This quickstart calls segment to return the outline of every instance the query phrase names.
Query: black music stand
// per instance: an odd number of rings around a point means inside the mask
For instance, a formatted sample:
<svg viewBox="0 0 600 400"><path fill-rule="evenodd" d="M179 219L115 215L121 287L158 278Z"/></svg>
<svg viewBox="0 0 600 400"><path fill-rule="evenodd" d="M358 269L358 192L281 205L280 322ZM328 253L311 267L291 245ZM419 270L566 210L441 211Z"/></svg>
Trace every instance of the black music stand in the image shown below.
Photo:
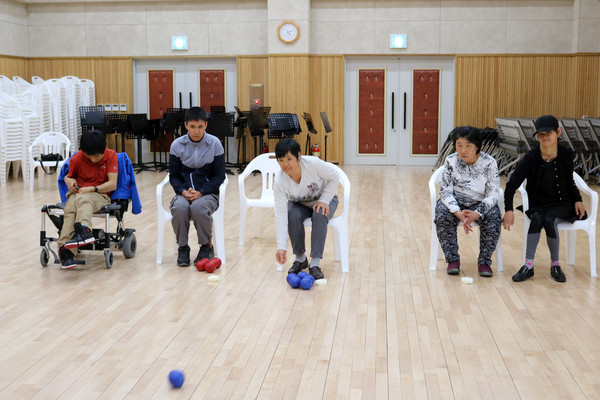
<svg viewBox="0 0 600 400"><path fill-rule="evenodd" d="M207 127L207 131L218 138L222 143L224 148L226 160L226 164L228 164L228 137L234 137L235 119L235 112L227 113L214 113L212 112L208 119ZM231 171L226 169L226 173L233 175Z"/></svg>
<svg viewBox="0 0 600 400"><path fill-rule="evenodd" d="M82 129L84 132L88 130L96 129L103 130L105 123L105 113L104 106L100 105L95 106L80 106L79 108L80 120Z"/></svg>
<svg viewBox="0 0 600 400"><path fill-rule="evenodd" d="M303 117L307 125L308 132L307 133L307 139L305 149L305 154L310 156L311 152L311 139L310 135L311 133L315 134L319 133L315 129L312 117L309 113L304 112Z"/></svg>
<svg viewBox="0 0 600 400"><path fill-rule="evenodd" d="M132 136L137 140L137 160L136 173L146 170L150 170L151 168L145 165L153 163L144 163L142 160L142 138L151 141L156 139L157 133L156 127L158 120L154 120L154 124L148 119L146 114L130 114L129 118L131 126L131 130ZM154 169L158 171L156 160L156 156L154 156Z"/></svg>
<svg viewBox="0 0 600 400"><path fill-rule="evenodd" d="M125 135L131 131L131 126L129 122L128 114L105 114L105 134L114 133L115 135L115 149L118 153L116 135L119 134L121 135L121 152L125 152Z"/></svg>
<svg viewBox="0 0 600 400"><path fill-rule="evenodd" d="M159 163L161 166L161 170L168 169L169 155L168 156L169 151L167 141L168 140L167 133L171 133L173 137L173 140L187 133L185 126L185 116L186 108L167 108L167 110L163 115L163 120L162 118L158 137ZM163 152L165 155L165 160L163 163Z"/></svg>
<svg viewBox="0 0 600 400"><path fill-rule="evenodd" d="M264 142L264 131L269 128L268 119L271 107L260 107L259 109L251 111L248 116L248 125L250 133L254 140L254 157L259 155L258 149L262 150Z"/></svg>
<svg viewBox="0 0 600 400"><path fill-rule="evenodd" d="M332 132L332 129L329 121L325 111L324 111L320 113L320 115L325 129L324 146L324 160L327 161L327 142L328 134Z"/></svg>
<svg viewBox="0 0 600 400"><path fill-rule="evenodd" d="M245 132L248 124L248 115L251 113L248 111L244 111L240 110L238 106L234 106L237 113L237 118L233 125L237 128L236 138L238 142L237 167L241 172L245 167L247 163L246 158L246 142L245 138L246 136ZM240 158L240 151L242 155Z"/></svg>
<svg viewBox="0 0 600 400"><path fill-rule="evenodd" d="M301 131L297 115L289 113L270 113L268 120L269 127L268 134L268 139L275 139L290 138L297 134Z"/></svg>
<svg viewBox="0 0 600 400"><path fill-rule="evenodd" d="M226 113L226 109L225 106L217 106L215 105L210 107L210 113L213 114L219 114Z"/></svg>

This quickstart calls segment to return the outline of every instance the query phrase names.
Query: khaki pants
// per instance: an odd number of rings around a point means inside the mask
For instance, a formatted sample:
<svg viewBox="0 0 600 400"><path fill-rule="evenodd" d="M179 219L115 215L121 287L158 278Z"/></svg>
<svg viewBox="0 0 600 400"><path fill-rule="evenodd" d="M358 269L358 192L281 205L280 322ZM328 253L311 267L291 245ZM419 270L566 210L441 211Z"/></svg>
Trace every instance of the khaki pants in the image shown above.
<svg viewBox="0 0 600 400"><path fill-rule="evenodd" d="M92 217L93 213L98 211L104 206L110 204L111 201L108 195L93 192L77 195L69 192L67 195L68 200L64 212L64 221L60 237L57 243L60 248L62 246L73 237L74 231L74 223L78 222L92 229Z"/></svg>

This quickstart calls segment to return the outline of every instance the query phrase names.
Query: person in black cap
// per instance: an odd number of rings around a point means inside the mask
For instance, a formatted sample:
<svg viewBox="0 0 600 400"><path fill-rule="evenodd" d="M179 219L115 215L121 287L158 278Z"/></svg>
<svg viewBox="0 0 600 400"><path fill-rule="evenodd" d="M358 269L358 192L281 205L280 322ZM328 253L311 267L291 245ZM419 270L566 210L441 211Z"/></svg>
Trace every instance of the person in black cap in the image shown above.
<svg viewBox="0 0 600 400"><path fill-rule="evenodd" d="M509 230L514 223L513 200L514 195L519 186L527 179L526 189L529 201L529 208L526 213L531 220L529 229L526 239L526 252L524 264L512 278L516 283L534 276L533 262L535 253L540 238L542 227L545 231L551 258L551 275L557 282L565 282L566 278L559 264L559 241L557 225L559 219L573 222L578 219L583 219L587 217L580 193L573 179L573 166L574 154L571 149L559 145L558 141L562 132L557 119L551 115L545 115L540 117L535 121L536 135L541 145L530 150L518 164L506 185L505 196L505 215L503 219L503 227Z"/></svg>

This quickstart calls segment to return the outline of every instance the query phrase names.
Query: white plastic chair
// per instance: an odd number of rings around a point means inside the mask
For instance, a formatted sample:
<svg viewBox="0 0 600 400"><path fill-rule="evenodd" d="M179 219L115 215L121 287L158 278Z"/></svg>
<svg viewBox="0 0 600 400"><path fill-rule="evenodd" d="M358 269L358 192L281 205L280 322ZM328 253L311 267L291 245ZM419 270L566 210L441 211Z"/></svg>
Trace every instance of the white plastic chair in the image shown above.
<svg viewBox="0 0 600 400"><path fill-rule="evenodd" d="M56 167L58 172L69 156L71 143L68 137L59 132L44 132L34 140L34 142L29 146L28 153L28 161L30 164L29 171L30 191L33 191L35 170L43 165L44 168ZM56 153L63 156L63 160L58 162L54 161L43 161L35 160L35 156L39 156L41 154L49 154L51 153Z"/></svg>
<svg viewBox="0 0 600 400"><path fill-rule="evenodd" d="M598 193L591 189L577 173L573 172L573 178L578 189L590 197L590 208L588 211L588 218L584 220L578 220L572 223L565 221L558 223L558 230L567 231L566 239L567 257L567 261L568 265L574 265L575 261L576 235L576 230L583 230L587 232L589 243L590 267L590 273L591 277L596 277L596 223L598 204ZM520 191L523 203L524 221L524 234L523 257L525 257L526 247L526 239L530 224L530 220L525 213L529 208L528 197L525 187L526 179L518 190Z"/></svg>
<svg viewBox="0 0 600 400"><path fill-rule="evenodd" d="M338 171L339 184L341 184L343 188L343 211L339 216L331 218L328 224L328 228L332 228L334 244L334 261L341 261L341 266L342 272L349 272L349 233L348 228L351 184L347 176L343 170L336 165L332 164L332 166ZM309 218L304 221L304 227L312 227L312 220ZM277 264L277 270L281 271L284 267L280 264ZM303 156L301 157L311 157L313 156Z"/></svg>
<svg viewBox="0 0 600 400"><path fill-rule="evenodd" d="M213 220L215 243L215 255L222 260L222 264L225 264L225 251L224 228L224 210L226 190L228 182L227 175L219 188L219 208L212 214ZM167 222L173 218L169 208L165 207L163 201L163 189L169 182L169 173L161 183L157 185L156 190L158 225L157 255L156 264L162 264L163 251L164 245L164 232ZM175 243L174 249L177 248Z"/></svg>
<svg viewBox="0 0 600 400"><path fill-rule="evenodd" d="M244 246L245 237L247 210L252 207L259 208L274 208L274 197L273 186L275 174L281 170L274 153L266 153L258 156L252 160L238 177L240 206L240 228L239 245ZM260 171L262 178L261 198L247 198L245 192L245 179L256 170ZM254 237L258 237L260 233L260 227L261 223L260 214L260 209L253 210L254 218Z"/></svg>
<svg viewBox="0 0 600 400"><path fill-rule="evenodd" d="M437 235L435 223L435 208L437 200L437 185L441 183L441 182L444 165L435 171L430 178L429 185L431 212L432 218L430 248L430 270L436 270L437 268L438 257L443 259L443 253ZM500 235L496 249L496 267L498 272L503 271L502 246L502 239ZM500 187L498 194L497 203L502 214L504 192ZM472 223L472 227L478 224Z"/></svg>

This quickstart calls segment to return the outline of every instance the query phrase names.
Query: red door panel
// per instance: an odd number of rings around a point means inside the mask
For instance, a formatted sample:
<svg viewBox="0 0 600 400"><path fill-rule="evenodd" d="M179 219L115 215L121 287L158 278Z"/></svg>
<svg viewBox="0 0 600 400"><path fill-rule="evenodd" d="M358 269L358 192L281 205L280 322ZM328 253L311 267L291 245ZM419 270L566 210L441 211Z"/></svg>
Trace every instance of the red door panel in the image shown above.
<svg viewBox="0 0 600 400"><path fill-rule="evenodd" d="M173 107L173 70L150 70L148 73L148 80L149 116L150 119L158 119L162 118L167 109ZM166 138L166 150L168 151L173 140L173 136L171 133L167 133ZM155 147L155 141L150 141L150 152L158 151Z"/></svg>
<svg viewBox="0 0 600 400"><path fill-rule="evenodd" d="M378 69L376 70L359 70L359 75L358 136L359 140L358 149L358 154L384 154L385 132L385 69Z"/></svg>
<svg viewBox="0 0 600 400"><path fill-rule="evenodd" d="M439 86L440 80L439 78L440 70L413 70L413 107L412 154L438 154L439 99Z"/></svg>
<svg viewBox="0 0 600 400"><path fill-rule="evenodd" d="M200 106L204 108L209 113L211 106L225 106L225 70L199 70L200 88Z"/></svg>

